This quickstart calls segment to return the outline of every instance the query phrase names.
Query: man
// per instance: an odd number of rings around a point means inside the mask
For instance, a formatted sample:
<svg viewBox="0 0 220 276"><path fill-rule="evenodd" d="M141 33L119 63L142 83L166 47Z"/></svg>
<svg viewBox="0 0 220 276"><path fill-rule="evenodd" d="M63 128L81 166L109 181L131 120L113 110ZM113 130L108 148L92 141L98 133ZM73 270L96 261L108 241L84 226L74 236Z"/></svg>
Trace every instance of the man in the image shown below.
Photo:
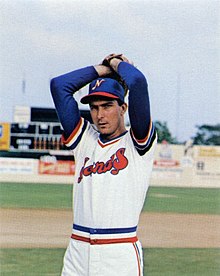
<svg viewBox="0 0 220 276"><path fill-rule="evenodd" d="M71 239L65 255L62 275L91 276L128 276L143 275L143 262L141 245L136 235L138 221L148 187L153 161L153 155L156 143L156 133L150 117L150 109L147 84L145 77L124 55L111 54L105 58L101 65L91 66L79 69L56 78L51 81L51 91L59 118L64 130L63 141L73 152L76 164L74 187L74 221ZM77 103L73 97L74 93L89 83L89 94L80 99L82 104L89 104L94 126L81 117ZM124 82L129 90L128 109L131 128L128 132L125 127L124 116L127 109L127 105L124 100L126 91L123 87Z"/></svg>

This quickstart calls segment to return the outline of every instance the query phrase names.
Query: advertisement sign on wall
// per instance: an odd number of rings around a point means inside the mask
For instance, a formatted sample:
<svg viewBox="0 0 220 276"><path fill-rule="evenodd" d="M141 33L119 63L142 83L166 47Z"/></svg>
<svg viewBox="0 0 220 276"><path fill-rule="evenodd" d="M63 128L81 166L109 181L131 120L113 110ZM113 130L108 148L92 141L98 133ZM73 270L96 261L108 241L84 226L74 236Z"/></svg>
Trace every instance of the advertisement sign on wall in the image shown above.
<svg viewBox="0 0 220 276"><path fill-rule="evenodd" d="M220 147L215 146L202 146L204 147L199 146L195 146L195 159L196 163L194 169L194 177L198 179L198 180L207 179L210 181L216 181L216 180L220 181L220 169L219 171L220 165Z"/></svg>
<svg viewBox="0 0 220 276"><path fill-rule="evenodd" d="M0 158L0 174L12 174L17 175L21 174L36 175L37 173L38 164L38 160L36 159L18 158Z"/></svg>
<svg viewBox="0 0 220 276"><path fill-rule="evenodd" d="M0 150L9 150L10 146L10 124L8 123L0 123Z"/></svg>
<svg viewBox="0 0 220 276"><path fill-rule="evenodd" d="M74 175L75 171L75 161L57 160L55 156L44 156L40 158L39 163L39 174L56 175Z"/></svg>
<svg viewBox="0 0 220 276"><path fill-rule="evenodd" d="M161 144L157 145L156 153L155 156L153 169L152 176L153 178L172 179L176 179L180 178L183 170L181 166L181 158L183 155L183 148L181 147L170 145L165 141Z"/></svg>

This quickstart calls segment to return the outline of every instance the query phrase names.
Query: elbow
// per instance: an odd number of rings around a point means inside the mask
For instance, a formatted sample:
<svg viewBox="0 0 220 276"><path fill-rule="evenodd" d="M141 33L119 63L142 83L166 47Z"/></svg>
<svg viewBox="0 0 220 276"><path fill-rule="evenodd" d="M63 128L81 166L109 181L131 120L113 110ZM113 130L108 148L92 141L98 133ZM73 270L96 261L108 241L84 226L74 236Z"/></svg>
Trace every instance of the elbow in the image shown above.
<svg viewBox="0 0 220 276"><path fill-rule="evenodd" d="M50 87L51 91L55 89L57 85L56 84L56 78L52 78L50 81Z"/></svg>
<svg viewBox="0 0 220 276"><path fill-rule="evenodd" d="M147 80L145 76L141 73L138 72L136 73L132 76L132 80L129 88L131 89L135 89L136 87L140 87L145 90L146 89L148 88Z"/></svg>
<svg viewBox="0 0 220 276"><path fill-rule="evenodd" d="M50 81L50 87L54 87L56 82L56 78L52 78Z"/></svg>
<svg viewBox="0 0 220 276"><path fill-rule="evenodd" d="M142 83L147 85L147 81L145 76L141 73L140 72L136 72L133 77L133 81L135 84Z"/></svg>
<svg viewBox="0 0 220 276"><path fill-rule="evenodd" d="M52 95L56 94L59 89L60 85L59 82L59 78L57 77L53 78L50 80L50 90L52 94Z"/></svg>

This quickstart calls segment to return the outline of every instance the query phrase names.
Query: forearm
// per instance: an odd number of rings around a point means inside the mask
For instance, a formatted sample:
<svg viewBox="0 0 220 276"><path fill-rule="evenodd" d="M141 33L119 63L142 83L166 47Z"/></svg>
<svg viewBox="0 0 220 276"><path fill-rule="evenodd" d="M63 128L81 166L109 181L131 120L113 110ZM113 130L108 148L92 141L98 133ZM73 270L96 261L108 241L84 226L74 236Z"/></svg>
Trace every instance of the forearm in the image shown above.
<svg viewBox="0 0 220 276"><path fill-rule="evenodd" d="M99 77L106 77L110 75L111 75L112 71L113 70L109 69L111 68L103 65L95 65L94 68L96 71Z"/></svg>

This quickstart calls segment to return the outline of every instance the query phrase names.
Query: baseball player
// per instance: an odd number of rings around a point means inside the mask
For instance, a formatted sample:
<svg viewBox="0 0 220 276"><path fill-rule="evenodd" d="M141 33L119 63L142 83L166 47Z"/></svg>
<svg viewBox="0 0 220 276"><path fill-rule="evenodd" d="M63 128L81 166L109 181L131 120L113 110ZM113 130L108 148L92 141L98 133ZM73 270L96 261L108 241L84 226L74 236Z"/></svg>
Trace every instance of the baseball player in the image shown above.
<svg viewBox="0 0 220 276"><path fill-rule="evenodd" d="M157 137L151 118L147 84L146 77L123 55L111 54L104 59L102 64L85 67L55 78L51 80L51 89L52 95L60 121L64 129L63 140L66 145L73 153L76 162L73 199L73 218L74 222L70 242L65 254L62 275L88 276L128 276L143 275L143 265L142 248L137 236L137 226L149 183L149 179L152 168L153 158ZM93 125L81 117L74 94L89 83L89 93L80 100L82 104L89 104ZM128 88L129 93L128 104L128 109L131 128L126 131L124 117L127 107L125 96Z"/></svg>

